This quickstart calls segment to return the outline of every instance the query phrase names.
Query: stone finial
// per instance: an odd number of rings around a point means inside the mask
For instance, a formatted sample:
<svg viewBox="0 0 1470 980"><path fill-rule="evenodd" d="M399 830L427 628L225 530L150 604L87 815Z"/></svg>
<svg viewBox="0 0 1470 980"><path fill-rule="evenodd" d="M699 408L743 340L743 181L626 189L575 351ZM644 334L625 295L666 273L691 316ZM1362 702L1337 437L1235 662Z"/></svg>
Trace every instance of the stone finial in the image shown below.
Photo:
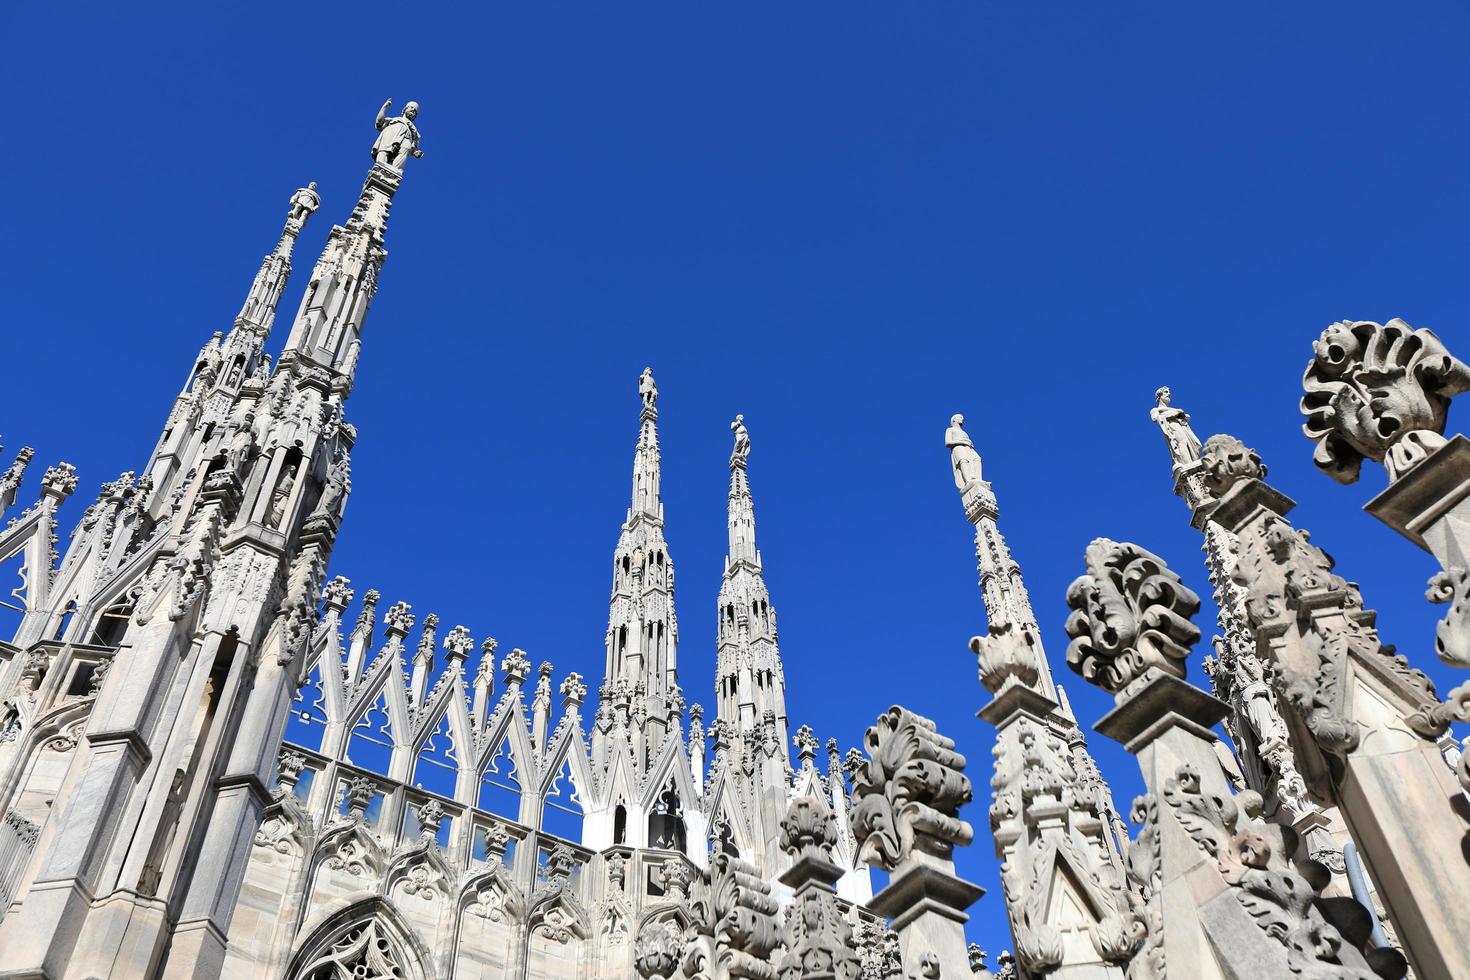
<svg viewBox="0 0 1470 980"><path fill-rule="evenodd" d="M838 840L838 831L835 816L823 800L806 796L800 796L792 799L781 822L780 845L785 853L795 861L809 857L818 858L826 862L831 862L831 853Z"/></svg>
<svg viewBox="0 0 1470 980"><path fill-rule="evenodd" d="M1066 594L1072 613L1064 627L1072 642L1067 651L1068 664L1088 681L1116 694L1152 667L1182 679L1185 673L1184 659L1201 634L1189 618L1200 608L1200 600L1159 557L1138 546L1099 538L1086 550L1087 573L1074 581Z"/></svg>
<svg viewBox="0 0 1470 980"><path fill-rule="evenodd" d="M504 825L497 822L485 826L484 843L487 856L491 863L503 863L512 836Z"/></svg>
<svg viewBox="0 0 1470 980"><path fill-rule="evenodd" d="M354 632L363 632L371 629L375 621L376 607L381 597L380 592L375 589L369 589L364 595L364 604L354 627Z"/></svg>
<svg viewBox="0 0 1470 980"><path fill-rule="evenodd" d="M511 686L521 686L525 681L531 668L531 662L524 652L518 648L514 648L502 659L501 670L506 676L506 683Z"/></svg>
<svg viewBox="0 0 1470 980"><path fill-rule="evenodd" d="M683 936L677 926L669 921L656 919L646 923L640 928L634 947L634 966L638 976L644 980L667 980L676 974L684 946Z"/></svg>
<svg viewBox="0 0 1470 980"><path fill-rule="evenodd" d="M975 943L970 943L967 948L967 953L972 974L980 976L991 976L986 964L988 953Z"/></svg>
<svg viewBox="0 0 1470 980"><path fill-rule="evenodd" d="M418 807L417 814L420 827L420 838L426 841L435 839L445 815L444 806L437 800L432 799Z"/></svg>
<svg viewBox="0 0 1470 980"><path fill-rule="evenodd" d="M803 769L814 765L817 750L820 744L810 726L803 724L791 738L798 751L799 764Z"/></svg>
<svg viewBox="0 0 1470 980"><path fill-rule="evenodd" d="M546 880L554 886L559 886L569 881L572 870L576 864L576 854L567 844L557 844L547 856L544 869Z"/></svg>
<svg viewBox="0 0 1470 980"><path fill-rule="evenodd" d="M365 776L355 776L350 779L346 788L348 808L348 816L355 820L363 820L368 807L377 793L377 786L374 780Z"/></svg>
<svg viewBox="0 0 1470 980"><path fill-rule="evenodd" d="M353 591L349 588L350 580L345 577L339 575L330 580L324 587L322 593L322 601L329 610L335 610L339 615L350 604L353 598Z"/></svg>
<svg viewBox="0 0 1470 980"><path fill-rule="evenodd" d="M1263 479L1268 472L1259 455L1236 437L1226 434L1217 434L1206 440L1200 455L1206 487L1214 497L1219 498L1241 481L1251 479Z"/></svg>
<svg viewBox="0 0 1470 980"><path fill-rule="evenodd" d="M24 447L19 450L15 459L7 470L0 477L0 511L6 509L14 503L25 472L34 455L34 449L30 447Z"/></svg>
<svg viewBox="0 0 1470 980"><path fill-rule="evenodd" d="M609 882L615 890L622 891L625 887L627 859L621 854L615 852L608 855L605 860L605 865Z"/></svg>
<svg viewBox="0 0 1470 980"><path fill-rule="evenodd" d="M424 617L421 633L421 637L416 650L416 658L431 663L434 657L434 650L436 643L436 632L439 621L437 614L431 613Z"/></svg>
<svg viewBox="0 0 1470 980"><path fill-rule="evenodd" d="M1392 482L1446 442L1443 434L1450 398L1470 388L1470 367L1451 355L1436 335L1427 329L1414 329L1398 318L1382 325L1369 321L1342 321L1329 326L1313 345L1313 356L1304 373L1301 411L1306 417L1303 432L1317 444L1314 462L1342 484L1357 481L1364 457L1385 464Z"/></svg>
<svg viewBox="0 0 1470 980"><path fill-rule="evenodd" d="M542 661L538 668L538 677L535 694L539 698L544 696L549 703L550 698L551 684L551 677L554 671L554 665L549 661Z"/></svg>
<svg viewBox="0 0 1470 980"><path fill-rule="evenodd" d="M71 463L61 462L55 466L49 467L45 472L42 479L42 487L43 495L51 497L59 502L73 493L78 483L75 468Z"/></svg>
<svg viewBox="0 0 1470 980"><path fill-rule="evenodd" d="M576 672L570 672L558 688L563 700L563 707L568 709L579 707L585 700L588 689L581 674Z"/></svg>
<svg viewBox="0 0 1470 980"><path fill-rule="evenodd" d="M385 628L388 634L401 640L413 627L416 618L410 612L411 607L406 602L400 601L393 604L384 616Z"/></svg>
<svg viewBox="0 0 1470 980"><path fill-rule="evenodd" d="M854 808L851 818L851 830L861 845L862 859L891 871L912 859L916 850L920 855L949 860L954 844L967 845L974 836L970 824L958 818L958 809L972 799L971 781L962 774L967 760L954 750L954 741L938 733L933 722L896 705L867 730L864 743L869 757L854 776Z"/></svg>
<svg viewBox="0 0 1470 980"><path fill-rule="evenodd" d="M463 664L474 646L474 642L469 630L463 625L456 625L445 637L443 644L446 654L446 660L453 664Z"/></svg>
<svg viewBox="0 0 1470 980"><path fill-rule="evenodd" d="M1038 636L1029 624L1008 623L1001 629L993 625L989 635L971 637L968 648L976 655L979 678L988 691L997 693L1009 683L1019 683L1028 687L1034 686L1040 677L1038 663L1042 660Z"/></svg>
<svg viewBox="0 0 1470 980"><path fill-rule="evenodd" d="M693 869L682 861L672 860L663 863L658 870L658 880L668 899L674 901L682 901L688 897L690 883L694 874Z"/></svg>
<svg viewBox="0 0 1470 980"><path fill-rule="evenodd" d="M293 792L307 761L306 757L300 753L293 750L288 750L280 756L278 763L278 774L277 779L282 795L288 794Z"/></svg>

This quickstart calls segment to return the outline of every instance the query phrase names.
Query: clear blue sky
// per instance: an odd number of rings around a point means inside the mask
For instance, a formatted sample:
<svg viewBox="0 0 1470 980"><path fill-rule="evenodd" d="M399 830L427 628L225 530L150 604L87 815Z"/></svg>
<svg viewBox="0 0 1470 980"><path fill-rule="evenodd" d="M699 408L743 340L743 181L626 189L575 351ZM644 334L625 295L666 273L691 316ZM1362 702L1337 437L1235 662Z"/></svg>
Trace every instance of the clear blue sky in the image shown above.
<svg viewBox="0 0 1470 980"><path fill-rule="evenodd" d="M678 570L681 677L692 700L712 701L715 603L724 550L729 418L746 414L761 547L779 615L792 715L848 746L893 701L934 718L970 758L977 840L960 865L991 892L977 905L971 934L994 952L1009 946L986 815L991 739L967 638L984 627L970 534L949 476L941 434L951 412L964 411L1002 505L1002 527L1026 573L1053 662L1085 726L1104 713L1107 699L1065 671L1064 592L1093 536L1135 540L1160 553L1202 594L1209 587L1149 409L1156 386L1169 383L1203 436L1227 429L1259 449L1305 526L1379 611L1385 638L1430 667L1435 609L1422 600L1432 561L1357 510L1384 481L1379 467L1345 490L1314 470L1296 406L1310 342L1333 319L1406 317L1468 358L1466 10L1449 3L974 4L500 4L472 14L387 5L190 5L166 14L132 5L14 5L4 14L6 126L0 315L7 341L4 442L38 447L37 467L67 458L83 477L72 520L102 481L142 465L197 347L231 320L297 186L319 180L324 205L300 243L289 311L330 224L345 219L366 168L378 104L419 100L426 158L412 162L390 226L388 261L348 413L361 431L347 521L331 570L397 599L595 679L602 666L611 552L628 499L640 369L651 363L659 380L668 538ZM1124 809L1139 785L1135 763L1096 735L1091 741Z"/></svg>

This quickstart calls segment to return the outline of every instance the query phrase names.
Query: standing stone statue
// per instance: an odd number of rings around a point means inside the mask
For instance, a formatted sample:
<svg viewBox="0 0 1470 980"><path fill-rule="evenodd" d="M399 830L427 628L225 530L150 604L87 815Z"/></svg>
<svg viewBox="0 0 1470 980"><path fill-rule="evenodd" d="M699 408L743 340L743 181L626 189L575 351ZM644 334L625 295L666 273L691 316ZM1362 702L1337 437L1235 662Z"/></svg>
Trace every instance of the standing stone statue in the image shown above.
<svg viewBox="0 0 1470 980"><path fill-rule="evenodd" d="M418 113L419 105L413 101L406 103L402 116L388 117L387 112L392 100L387 100L380 109L375 124L379 134L372 148L373 159L379 164L401 172L408 157L422 158L423 152L419 148L420 134L413 121Z"/></svg>
<svg viewBox="0 0 1470 980"><path fill-rule="evenodd" d="M1149 414L1163 432L1176 466L1191 462L1199 457L1201 442L1190 427L1190 416L1181 409L1170 406L1171 390L1165 385L1156 390L1157 405Z"/></svg>
<svg viewBox="0 0 1470 980"><path fill-rule="evenodd" d="M951 417L950 424L946 432L946 445L951 451L952 467L957 488L962 491L982 481L981 468L981 460L970 438L963 428L964 418L962 414L956 414Z"/></svg>
<svg viewBox="0 0 1470 980"><path fill-rule="evenodd" d="M317 185L315 181L310 181L306 188L299 188L290 199L290 212L288 216L288 222L298 229L303 225L307 218L319 208L320 200L317 190Z"/></svg>
<svg viewBox="0 0 1470 980"><path fill-rule="evenodd" d="M738 413L730 427L734 435L734 445L731 460L732 464L744 465L748 457L750 446L748 431L743 422L743 415Z"/></svg>
<svg viewBox="0 0 1470 980"><path fill-rule="evenodd" d="M639 384L639 391L645 408L654 408L658 396L658 392L651 367L646 367L640 375Z"/></svg>

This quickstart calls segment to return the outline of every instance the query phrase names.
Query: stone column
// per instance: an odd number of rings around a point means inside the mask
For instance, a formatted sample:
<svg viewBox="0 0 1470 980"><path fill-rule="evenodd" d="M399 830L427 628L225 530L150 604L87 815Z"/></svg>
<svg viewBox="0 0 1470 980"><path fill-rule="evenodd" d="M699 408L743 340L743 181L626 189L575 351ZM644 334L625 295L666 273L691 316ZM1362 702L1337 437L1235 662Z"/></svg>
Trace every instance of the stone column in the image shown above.
<svg viewBox="0 0 1470 980"><path fill-rule="evenodd" d="M982 888L956 876L952 857L954 845L968 845L973 838L972 826L958 818L958 809L973 798L970 781L962 774L966 758L954 751L954 741L939 734L933 722L896 705L878 719L864 737L868 759L855 775L851 824L863 860L890 871L889 884L868 903L871 910L889 918L899 937L905 976L939 977L964 976L970 971L964 927L968 908L984 894Z"/></svg>

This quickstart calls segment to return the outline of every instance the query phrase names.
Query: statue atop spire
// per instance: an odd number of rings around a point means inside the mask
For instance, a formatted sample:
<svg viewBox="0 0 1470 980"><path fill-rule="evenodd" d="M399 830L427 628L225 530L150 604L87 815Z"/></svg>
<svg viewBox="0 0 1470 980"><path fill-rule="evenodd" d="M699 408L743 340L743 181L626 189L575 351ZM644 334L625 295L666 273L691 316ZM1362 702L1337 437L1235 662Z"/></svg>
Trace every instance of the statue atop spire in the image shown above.
<svg viewBox="0 0 1470 980"><path fill-rule="evenodd" d="M315 181L310 181L306 188L299 188L290 199L290 209L286 225L288 231L292 234L298 234L304 226L307 220L320 207L320 198L317 192L317 185Z"/></svg>
<svg viewBox="0 0 1470 980"><path fill-rule="evenodd" d="M1190 416L1181 409L1171 406L1171 388L1164 386L1156 390L1156 407L1150 411L1150 416L1161 429L1168 445L1176 467L1186 465L1199 458L1201 442L1190 427Z"/></svg>
<svg viewBox="0 0 1470 980"><path fill-rule="evenodd" d="M656 411L656 403L658 396L658 391L651 367L645 367L640 376L639 383L639 392L645 410Z"/></svg>
<svg viewBox="0 0 1470 980"><path fill-rule="evenodd" d="M372 147L372 156L376 163L402 173L407 157L422 158L424 154L420 148L421 137L418 129L414 123L419 109L418 103L413 101L407 103L401 116L388 117L387 112L392 103L391 99L384 102L376 118L375 126L379 134Z"/></svg>
<svg viewBox="0 0 1470 980"><path fill-rule="evenodd" d="M750 449L749 433L743 422L743 414L737 414L730 427L734 435L734 444L730 461L732 469L736 468L745 469Z"/></svg>
<svg viewBox="0 0 1470 980"><path fill-rule="evenodd" d="M983 481L981 460L964 428L964 415L956 413L952 416L946 434L946 445L951 451L952 465L956 486L962 492Z"/></svg>

